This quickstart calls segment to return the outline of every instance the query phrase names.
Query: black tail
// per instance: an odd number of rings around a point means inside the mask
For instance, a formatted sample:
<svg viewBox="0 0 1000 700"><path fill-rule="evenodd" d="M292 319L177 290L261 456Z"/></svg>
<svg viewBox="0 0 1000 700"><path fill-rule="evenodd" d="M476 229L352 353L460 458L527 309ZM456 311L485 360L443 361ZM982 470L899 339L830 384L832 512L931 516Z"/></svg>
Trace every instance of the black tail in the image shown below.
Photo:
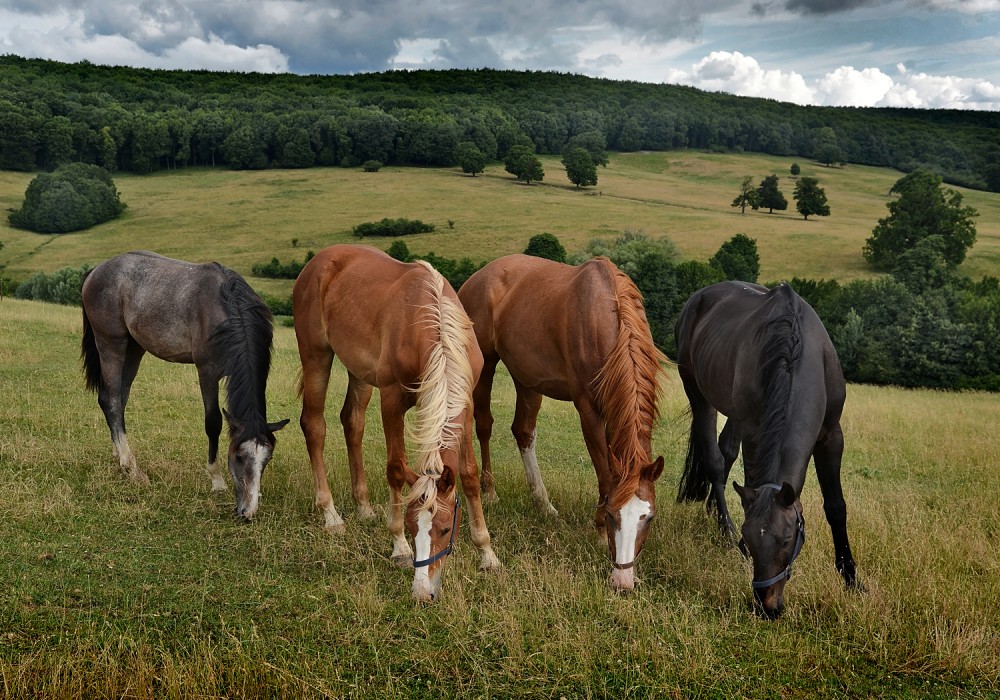
<svg viewBox="0 0 1000 700"><path fill-rule="evenodd" d="M696 447L696 441L694 433L694 422L692 421L691 431L685 463L678 490L677 501L705 501L708 496L710 483L707 478L705 460Z"/></svg>
<svg viewBox="0 0 1000 700"><path fill-rule="evenodd" d="M84 367L86 389L98 392L103 388L103 382L100 359L96 344L94 333L85 306L81 303L82 310L83 334L81 345L81 357ZM88 270L83 277L83 282L92 271Z"/></svg>

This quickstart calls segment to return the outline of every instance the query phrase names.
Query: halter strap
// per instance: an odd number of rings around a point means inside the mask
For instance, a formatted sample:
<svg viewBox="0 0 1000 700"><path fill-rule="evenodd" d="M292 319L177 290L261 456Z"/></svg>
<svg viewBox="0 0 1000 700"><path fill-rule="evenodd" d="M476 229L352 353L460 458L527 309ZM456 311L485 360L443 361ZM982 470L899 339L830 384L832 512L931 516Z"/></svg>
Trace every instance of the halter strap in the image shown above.
<svg viewBox="0 0 1000 700"><path fill-rule="evenodd" d="M782 572L768 579L760 581L756 580L752 580L752 587L755 589L764 589L782 580L787 580L791 578L792 572L792 565L799 554L805 541L805 528L804 519L800 508L796 508L796 541L791 558L788 564ZM774 483L766 483L759 488L768 488L779 491L783 488L778 484Z"/></svg>
<svg viewBox="0 0 1000 700"><path fill-rule="evenodd" d="M639 554L636 554L632 561L625 564L619 564L612 559L612 567L617 570L627 570L633 568L638 558L641 554L642 550L640 550Z"/></svg>
<svg viewBox="0 0 1000 700"><path fill-rule="evenodd" d="M456 492L455 505L453 512L453 521L450 535L449 544L443 549L437 553L423 560L414 560L413 565L414 568L419 568L430 565L451 553L453 549L457 527L457 520L461 505L459 497Z"/></svg>

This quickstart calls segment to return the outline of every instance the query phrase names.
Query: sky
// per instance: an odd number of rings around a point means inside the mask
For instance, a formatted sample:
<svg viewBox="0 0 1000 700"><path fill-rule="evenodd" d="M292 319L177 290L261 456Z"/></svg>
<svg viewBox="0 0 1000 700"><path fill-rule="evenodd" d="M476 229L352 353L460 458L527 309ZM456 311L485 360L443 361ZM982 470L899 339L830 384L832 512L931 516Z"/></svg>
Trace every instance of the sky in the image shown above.
<svg viewBox="0 0 1000 700"><path fill-rule="evenodd" d="M412 69L487 68L568 72L609 79L689 85L703 89L812 105L875 106L1000 110L1000 0L541 0L193 0L0 0L0 54L140 67L310 74L343 74Z"/></svg>

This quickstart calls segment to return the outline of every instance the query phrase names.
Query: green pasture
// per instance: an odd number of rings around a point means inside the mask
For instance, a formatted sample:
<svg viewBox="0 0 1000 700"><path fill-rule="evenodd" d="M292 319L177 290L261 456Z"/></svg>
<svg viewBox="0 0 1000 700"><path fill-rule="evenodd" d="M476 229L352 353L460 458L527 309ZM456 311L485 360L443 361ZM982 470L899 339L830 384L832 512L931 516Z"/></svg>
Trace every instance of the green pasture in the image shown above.
<svg viewBox="0 0 1000 700"><path fill-rule="evenodd" d="M335 243L356 241L350 231L356 224L388 217L418 219L436 225L436 232L407 238L411 251L481 261L523 250L532 234L554 233L569 251L580 250L593 237L614 238L627 229L673 240L685 259L707 260L730 237L742 232L756 239L761 260L761 279L771 281L801 277L847 281L872 275L861 257L861 249L878 219L886 215L887 192L902 173L864 166L828 167L799 160L803 175L817 176L829 199L832 215L805 220L794 210L794 182L788 174L793 159L746 154L729 155L682 152L613 154L608 168L599 168L597 187L578 189L570 184L557 157L542 157L547 176L542 183L525 187L496 164L475 179L455 169L386 168L374 174L355 169L325 168L239 172L221 169L187 169L142 176L116 174L116 183L128 209L120 219L74 235L40 235L10 228L4 216L0 217L0 264L6 264L5 278L20 281L32 273L97 262L125 251L143 248L194 261L217 260L249 276L252 265L276 257L285 262ZM975 279L1000 272L1000 195L964 190L965 203L979 210L978 239L961 271ZM781 187L790 205L785 212L748 211L744 216L730 205L746 174L758 180L772 173L782 176ZM20 205L31 174L0 172L0 211ZM271 294L288 294L291 281L250 280L258 290ZM369 239L369 243L386 249L391 240Z"/></svg>
<svg viewBox="0 0 1000 700"><path fill-rule="evenodd" d="M385 520L359 521L352 505L342 436L336 419L346 379L338 365L331 390L327 452L334 497L348 521L346 535L328 535L316 510L295 393L298 361L292 329L279 326L268 396L269 419L291 418L264 478L262 512L249 526L234 521L232 495L213 495L203 468L206 450L195 369L147 358L138 376L127 415L131 443L152 484L139 488L121 478L95 396L84 391L79 362L80 315L78 309L5 299L0 304L0 696L11 698L55 697L690 698L988 698L1000 694L1000 458L996 438L1000 409L996 396L850 386L844 422L847 445L843 475L852 542L866 594L847 593L833 567L831 542L815 477L810 473L802 498L809 537L786 591L787 613L775 623L759 619L750 611L750 569L735 549L719 543L701 506L674 503L686 440L683 391L671 372L654 438L667 464L659 485L658 517L637 568L641 586L630 595L615 595L607 584L610 563L591 526L597 487L572 407L546 399L539 422L539 457L558 519L543 518L534 509L509 431L514 391L504 375L496 381L494 458L500 500L485 511L503 571L483 575L465 526L446 567L441 599L428 606L410 601L410 573L391 565ZM238 240L237 268L262 254L252 237L284 242L294 227L248 216L248 223L198 238L193 216L165 251L192 258L222 257L228 235ZM496 177L474 181L430 172L377 174L370 182L412 177L539 198L616 206L610 174L603 199L553 187L520 189ZM226 193L251 180L258 194L284 174L197 173L122 180L125 188L163 186L162 211L182 206L175 183L216 180ZM108 255L127 240L147 248L159 238L144 232L158 221L133 193L131 219L86 235L94 255ZM385 513L384 447L374 401L364 444L373 503ZM57 268L88 250L81 236L56 239L33 254ZM361 216L359 189L337 217L327 227L334 233ZM327 242L318 219L302 226L300 249ZM436 221L438 214L391 208L388 194L370 215L413 215ZM493 242L483 222L472 253ZM287 215L311 221L311 206ZM270 210L257 202L245 205L261 217ZM649 222L623 222L654 232ZM192 186L185 196L208 196Z"/></svg>

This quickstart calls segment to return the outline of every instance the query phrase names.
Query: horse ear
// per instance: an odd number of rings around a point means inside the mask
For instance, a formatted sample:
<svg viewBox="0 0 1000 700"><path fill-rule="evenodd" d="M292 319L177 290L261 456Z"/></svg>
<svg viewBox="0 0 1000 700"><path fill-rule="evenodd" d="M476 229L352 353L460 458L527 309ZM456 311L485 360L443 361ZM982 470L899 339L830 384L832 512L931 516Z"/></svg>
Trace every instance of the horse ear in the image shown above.
<svg viewBox="0 0 1000 700"><path fill-rule="evenodd" d="M654 481L660 477L662 473L664 465L664 458L660 455L654 462L646 466L643 471L643 477L650 481Z"/></svg>
<svg viewBox="0 0 1000 700"><path fill-rule="evenodd" d="M290 421L290 419L285 419L275 423L269 423L267 427L272 433L280 430L287 425Z"/></svg>
<svg viewBox="0 0 1000 700"><path fill-rule="evenodd" d="M740 497L743 508L746 509L752 503L755 498L755 495L752 489L744 487L733 481L732 485L734 489Z"/></svg>
<svg viewBox="0 0 1000 700"><path fill-rule="evenodd" d="M796 496L794 488L787 482L783 482L781 490L777 493L776 500L782 507L790 507L796 501Z"/></svg>
<svg viewBox="0 0 1000 700"><path fill-rule="evenodd" d="M440 495L447 496L456 486L454 472L450 469L446 468L438 479L437 487Z"/></svg>

